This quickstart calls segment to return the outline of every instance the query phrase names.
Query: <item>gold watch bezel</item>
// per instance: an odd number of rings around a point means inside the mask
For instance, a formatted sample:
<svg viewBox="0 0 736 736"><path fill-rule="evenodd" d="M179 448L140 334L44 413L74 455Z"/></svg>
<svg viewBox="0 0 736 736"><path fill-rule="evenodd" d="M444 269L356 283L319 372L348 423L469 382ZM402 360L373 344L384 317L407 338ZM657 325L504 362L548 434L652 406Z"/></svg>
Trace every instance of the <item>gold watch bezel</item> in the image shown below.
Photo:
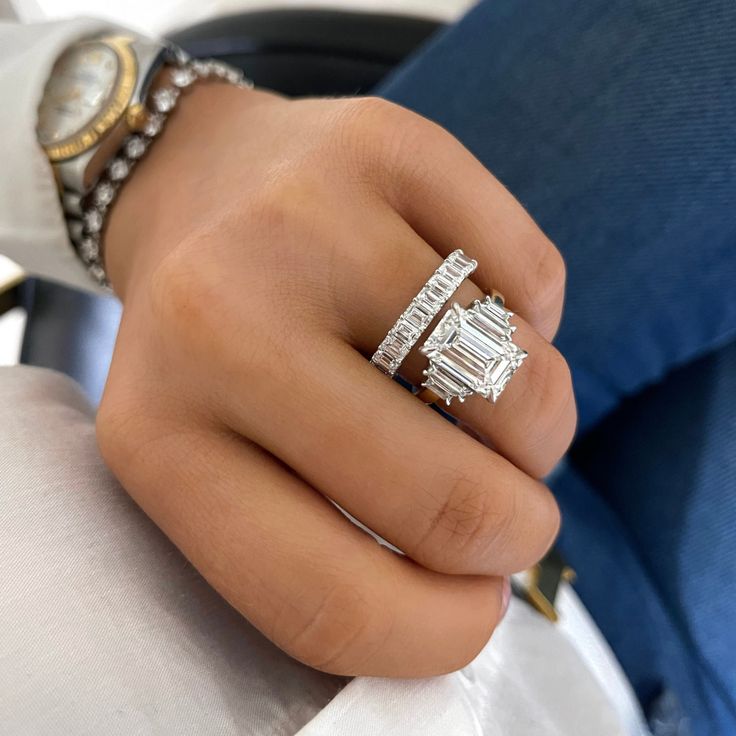
<svg viewBox="0 0 736 736"><path fill-rule="evenodd" d="M123 36L113 36L94 39L90 39L88 43L102 43L113 50L118 60L119 65L114 88L100 113L82 129L60 142L44 146L46 154L51 162L55 163L73 158L87 151L97 144L124 116L132 98L137 79L138 71L137 61L131 46L133 39Z"/></svg>

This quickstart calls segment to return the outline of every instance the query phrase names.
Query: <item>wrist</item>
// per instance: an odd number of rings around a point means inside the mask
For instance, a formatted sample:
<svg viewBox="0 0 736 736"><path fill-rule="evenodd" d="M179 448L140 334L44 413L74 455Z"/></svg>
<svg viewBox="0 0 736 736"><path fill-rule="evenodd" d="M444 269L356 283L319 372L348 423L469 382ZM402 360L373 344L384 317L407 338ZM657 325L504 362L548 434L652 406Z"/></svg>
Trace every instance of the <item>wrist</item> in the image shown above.
<svg viewBox="0 0 736 736"><path fill-rule="evenodd" d="M225 116L241 116L252 97L260 97L268 94L239 88L223 82L200 81L187 90L170 116L164 129L122 187L108 217L104 241L104 259L109 280L119 297L124 300L132 282L143 280L170 247L186 235L178 211L186 200L204 193L197 192L197 165L194 161L196 152L200 158L216 130L217 120Z"/></svg>

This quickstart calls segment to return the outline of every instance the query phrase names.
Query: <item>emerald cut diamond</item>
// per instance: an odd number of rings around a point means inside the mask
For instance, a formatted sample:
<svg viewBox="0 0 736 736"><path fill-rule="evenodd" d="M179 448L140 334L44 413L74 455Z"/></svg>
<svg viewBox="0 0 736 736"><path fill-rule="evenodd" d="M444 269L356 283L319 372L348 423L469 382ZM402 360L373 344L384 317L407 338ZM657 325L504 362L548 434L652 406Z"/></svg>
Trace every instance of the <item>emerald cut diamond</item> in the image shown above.
<svg viewBox="0 0 736 736"><path fill-rule="evenodd" d="M456 303L443 317L421 348L421 352L429 358L429 367L424 371L425 379L422 385L437 395L449 405L454 397L463 402L469 395L476 394L495 402L515 372L527 356L526 352L513 343L512 336L516 328L509 321L513 314L489 296L482 301L476 300L468 309L464 309Z"/></svg>

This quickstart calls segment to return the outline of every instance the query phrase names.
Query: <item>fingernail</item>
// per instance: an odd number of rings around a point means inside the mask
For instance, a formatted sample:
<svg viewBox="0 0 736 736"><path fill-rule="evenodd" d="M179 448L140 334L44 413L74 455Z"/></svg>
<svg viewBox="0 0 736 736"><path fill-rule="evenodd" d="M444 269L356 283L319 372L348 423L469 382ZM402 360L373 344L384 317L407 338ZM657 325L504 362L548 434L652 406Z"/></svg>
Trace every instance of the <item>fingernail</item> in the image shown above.
<svg viewBox="0 0 736 736"><path fill-rule="evenodd" d="M511 587L510 578L506 577L503 580L502 594L501 611L501 618L502 620L505 616L509 606L511 595Z"/></svg>

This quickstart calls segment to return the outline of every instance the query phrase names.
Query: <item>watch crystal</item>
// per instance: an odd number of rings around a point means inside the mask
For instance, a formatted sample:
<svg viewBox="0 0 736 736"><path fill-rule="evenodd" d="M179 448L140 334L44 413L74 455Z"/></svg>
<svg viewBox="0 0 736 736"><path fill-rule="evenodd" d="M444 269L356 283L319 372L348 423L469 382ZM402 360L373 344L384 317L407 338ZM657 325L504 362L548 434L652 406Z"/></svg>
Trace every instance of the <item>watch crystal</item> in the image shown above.
<svg viewBox="0 0 736 736"><path fill-rule="evenodd" d="M47 146L66 140L85 128L101 113L112 94L116 84L119 68L118 58L114 50L101 41L89 41L75 44L60 57L53 69L45 90L38 114L38 137L41 144Z"/></svg>

